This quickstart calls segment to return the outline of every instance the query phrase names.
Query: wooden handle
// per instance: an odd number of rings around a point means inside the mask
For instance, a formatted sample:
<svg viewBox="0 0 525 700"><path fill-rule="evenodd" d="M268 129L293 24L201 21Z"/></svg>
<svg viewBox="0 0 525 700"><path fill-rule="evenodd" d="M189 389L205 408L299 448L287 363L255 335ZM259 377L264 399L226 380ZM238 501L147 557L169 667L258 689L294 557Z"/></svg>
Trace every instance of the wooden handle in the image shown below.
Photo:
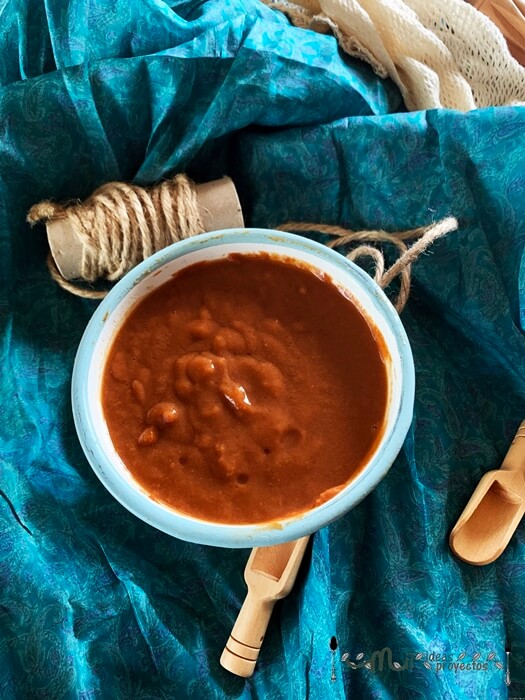
<svg viewBox="0 0 525 700"><path fill-rule="evenodd" d="M520 426L508 451L500 469L516 471L525 471L525 421L523 421Z"/></svg>
<svg viewBox="0 0 525 700"><path fill-rule="evenodd" d="M223 667L236 675L247 678L253 674L259 653L273 609L275 601L260 598L249 591L244 602L220 659L220 663Z"/></svg>

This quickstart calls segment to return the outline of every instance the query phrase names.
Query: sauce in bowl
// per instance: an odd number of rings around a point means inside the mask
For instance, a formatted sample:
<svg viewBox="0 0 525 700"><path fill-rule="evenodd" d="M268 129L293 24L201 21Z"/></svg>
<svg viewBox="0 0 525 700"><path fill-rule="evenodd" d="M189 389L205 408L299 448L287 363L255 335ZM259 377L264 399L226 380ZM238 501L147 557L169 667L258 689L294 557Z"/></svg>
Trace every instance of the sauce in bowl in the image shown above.
<svg viewBox="0 0 525 700"><path fill-rule="evenodd" d="M235 255L187 266L143 299L128 314L117 333L106 362L102 384L103 411L111 439L126 468L151 497L179 511L206 521L233 524L262 523L304 512L330 499L360 472L382 437L388 404L388 376L381 336L360 309L324 274L284 257L260 253Z"/></svg>

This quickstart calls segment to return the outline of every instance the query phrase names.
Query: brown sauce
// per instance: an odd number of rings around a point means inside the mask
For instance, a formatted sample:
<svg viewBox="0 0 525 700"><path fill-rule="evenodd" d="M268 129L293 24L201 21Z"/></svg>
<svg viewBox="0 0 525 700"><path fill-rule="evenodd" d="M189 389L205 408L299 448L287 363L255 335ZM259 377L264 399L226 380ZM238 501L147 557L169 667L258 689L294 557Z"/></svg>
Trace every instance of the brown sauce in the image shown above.
<svg viewBox="0 0 525 700"><path fill-rule="evenodd" d="M130 473L154 499L192 516L211 521L236 524L266 522L301 512L329 499L359 472L381 437L388 399L387 372L378 335L359 310L329 279L292 262L260 253L198 263L183 270L137 305L126 318L113 343L104 372L102 391L103 410L113 444Z"/></svg>

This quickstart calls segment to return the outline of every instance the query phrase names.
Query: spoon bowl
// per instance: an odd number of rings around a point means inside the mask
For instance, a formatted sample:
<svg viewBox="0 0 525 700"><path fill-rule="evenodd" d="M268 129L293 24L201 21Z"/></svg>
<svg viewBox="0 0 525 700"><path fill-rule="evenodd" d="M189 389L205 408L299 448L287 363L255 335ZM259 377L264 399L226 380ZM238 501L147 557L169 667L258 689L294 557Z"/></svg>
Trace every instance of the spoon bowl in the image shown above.
<svg viewBox="0 0 525 700"><path fill-rule="evenodd" d="M465 562L481 566L492 563L503 553L525 512L525 420L519 429L500 469L491 471L483 476L450 535L449 543L454 554Z"/></svg>

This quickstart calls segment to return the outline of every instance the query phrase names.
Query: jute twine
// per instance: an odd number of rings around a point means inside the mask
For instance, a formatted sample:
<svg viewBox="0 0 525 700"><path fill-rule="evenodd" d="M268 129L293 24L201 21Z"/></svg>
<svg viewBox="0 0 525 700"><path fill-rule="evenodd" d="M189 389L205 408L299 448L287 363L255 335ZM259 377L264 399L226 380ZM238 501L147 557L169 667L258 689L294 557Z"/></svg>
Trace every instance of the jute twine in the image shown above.
<svg viewBox="0 0 525 700"><path fill-rule="evenodd" d="M153 187L144 188L120 182L110 182L100 187L85 201L62 204L46 200L34 205L28 212L27 221L32 224L67 219L71 228L82 243L83 249L80 272L80 279L91 284L100 278L114 282L147 257L173 243L204 231L197 203L195 186L191 179L184 174L178 175ZM104 298L108 291L90 289L66 280L60 272L50 253L47 260L51 276L64 289L78 296L94 299Z"/></svg>
<svg viewBox="0 0 525 700"><path fill-rule="evenodd" d="M381 230L368 230L354 231L336 226L292 221L277 227L280 230L294 232L315 232L327 234L335 238L325 244L329 247L334 248L358 242L359 246L353 249L345 256L353 262L362 257L371 257L375 264L374 279L379 286L384 289L398 276L400 277L400 287L394 305L399 314L404 309L410 293L412 265L422 253L438 239L458 228L458 221L453 217L447 217L428 226L420 227L399 232L391 233ZM386 243L394 245L399 250L400 256L392 266L385 270L385 259L382 251L372 245L374 243ZM415 240L412 246L408 247L404 241Z"/></svg>
<svg viewBox="0 0 525 700"><path fill-rule="evenodd" d="M69 225L84 246L79 277L82 281L92 283L99 279L115 281L140 262L170 244L204 231L200 217L194 183L185 174L178 174L172 179L155 186L144 188L119 182L108 183L99 188L85 201L61 204L46 200L34 205L28 213L27 220L32 224L67 219ZM352 231L338 226L290 221L278 227L278 230L302 233L311 232L323 233L334 237L327 244L331 249L358 243L346 256L353 261L366 256L375 262L374 280L382 288L386 288L396 277L400 276L400 288L394 304L398 312L402 312L410 293L412 264L434 241L458 228L456 218L448 217L428 226L392 233L381 230ZM69 281L62 276L51 254L48 255L48 265L53 279L64 289L82 298L101 299L108 291L91 289ZM383 252L372 244L391 244L397 248L400 257L386 270ZM404 241L415 241L409 248Z"/></svg>

